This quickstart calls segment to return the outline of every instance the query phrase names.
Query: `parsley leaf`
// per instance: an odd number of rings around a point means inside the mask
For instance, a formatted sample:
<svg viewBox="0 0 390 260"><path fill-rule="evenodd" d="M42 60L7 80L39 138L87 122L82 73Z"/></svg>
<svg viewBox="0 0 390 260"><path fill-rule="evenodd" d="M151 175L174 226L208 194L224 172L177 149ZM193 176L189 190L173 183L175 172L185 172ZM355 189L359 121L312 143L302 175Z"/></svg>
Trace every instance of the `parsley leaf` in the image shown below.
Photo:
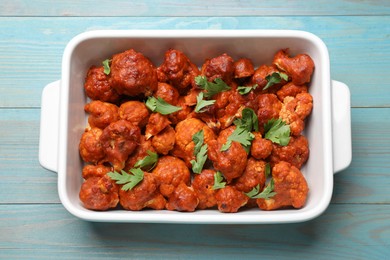
<svg viewBox="0 0 390 260"><path fill-rule="evenodd" d="M225 187L226 183L227 182L223 182L223 177L221 172L219 171L218 170L214 176L214 185L212 187L213 191L214 190L220 189Z"/></svg>
<svg viewBox="0 0 390 260"><path fill-rule="evenodd" d="M191 160L190 162L192 165L192 169L194 173L200 174L207 159L207 154L208 148L207 144L204 144L200 149L199 153L196 154L196 160Z"/></svg>
<svg viewBox="0 0 390 260"><path fill-rule="evenodd" d="M259 131L259 127L258 118L256 114L252 109L248 108L244 108L242 111L242 118L236 119L234 122L235 125L244 127L248 131L252 131L252 129L257 132Z"/></svg>
<svg viewBox="0 0 390 260"><path fill-rule="evenodd" d="M242 95L246 95L247 94L253 89L253 90L257 88L258 86L258 84L254 84L253 86L238 86L237 89L238 93Z"/></svg>
<svg viewBox="0 0 390 260"><path fill-rule="evenodd" d="M199 131L192 136L192 139L195 144L194 151L194 155L197 155L200 151L202 144L203 146L204 138L204 133L203 129Z"/></svg>
<svg viewBox="0 0 390 260"><path fill-rule="evenodd" d="M284 73L280 72L275 72L270 75L268 75L264 78L267 80L267 83L266 86L262 89L265 90L274 85L279 83L283 80L288 81L288 75Z"/></svg>
<svg viewBox="0 0 390 260"><path fill-rule="evenodd" d="M221 147L221 151L225 151L229 149L232 143L232 141L240 142L248 153L251 143L251 142L254 138L254 135L245 128L246 127L241 126L237 126L236 128L231 135L227 138L227 142Z"/></svg>
<svg viewBox="0 0 390 260"><path fill-rule="evenodd" d="M269 140L282 146L287 146L290 140L290 126L285 123L282 119L278 118L280 119L271 119L266 123L264 124L265 138Z"/></svg>
<svg viewBox="0 0 390 260"><path fill-rule="evenodd" d="M117 184L124 184L124 186L122 186L122 190L127 191L133 189L138 183L142 181L144 176L144 172L140 169L138 168L134 168L129 171L133 174L126 173L125 171L121 170L121 173L115 172L117 171L107 173L107 174L111 179L116 181Z"/></svg>
<svg viewBox="0 0 390 260"><path fill-rule="evenodd" d="M147 101L146 102L146 106L153 112L157 112L163 115L167 115L181 110L183 108L175 106L174 106L166 102L165 100L160 97L156 98L154 97L149 97Z"/></svg>
<svg viewBox="0 0 390 260"><path fill-rule="evenodd" d="M201 109L205 108L207 106L213 105L216 101L217 100L203 100L204 93L202 92L200 92L197 97L197 104L194 111L197 113L201 113L205 111Z"/></svg>
<svg viewBox="0 0 390 260"><path fill-rule="evenodd" d="M232 89L220 78L217 78L213 81L215 82L209 82L205 76L204 76L198 75L200 76L195 77L195 83L202 89L206 90L205 94L203 95L207 98L209 98L218 93Z"/></svg>
<svg viewBox="0 0 390 260"><path fill-rule="evenodd" d="M158 154L153 152L149 150L147 150L147 154L149 154L143 158L144 159L139 160L135 163L134 167L139 168L144 168L148 166L150 166L146 169L149 171L153 169L156 165L158 160Z"/></svg>
<svg viewBox="0 0 390 260"><path fill-rule="evenodd" d="M107 75L111 74L110 73L110 64L111 60L109 59L107 59L102 62L104 70L104 73Z"/></svg>
<svg viewBox="0 0 390 260"><path fill-rule="evenodd" d="M273 191L274 189L274 182L272 178L271 180L265 189L260 193L259 188L259 184L250 191L251 192L245 193L249 198L255 199L260 198L268 200L269 199L276 195L277 193Z"/></svg>

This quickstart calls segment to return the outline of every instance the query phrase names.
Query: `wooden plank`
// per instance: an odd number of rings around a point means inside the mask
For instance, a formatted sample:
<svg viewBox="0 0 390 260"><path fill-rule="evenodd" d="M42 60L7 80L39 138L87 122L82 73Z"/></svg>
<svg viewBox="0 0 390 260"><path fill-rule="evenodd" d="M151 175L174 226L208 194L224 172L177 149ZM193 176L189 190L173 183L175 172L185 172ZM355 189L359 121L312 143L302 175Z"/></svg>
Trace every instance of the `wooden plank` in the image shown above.
<svg viewBox="0 0 390 260"><path fill-rule="evenodd" d="M390 109L384 109L366 108L364 109L352 109L351 128L352 126L352 142L353 154L352 162L349 168L335 175L334 182L334 192L332 200L333 203L371 203L368 201L375 201L378 203L390 203L390 199L388 193L390 182L389 160L390 148L390 139L388 134L388 130L390 126Z"/></svg>
<svg viewBox="0 0 390 260"><path fill-rule="evenodd" d="M323 39L329 49L331 61L331 75L333 79L342 81L349 85L352 93L352 107L390 107L390 92L383 85L388 74L388 64L390 64L390 26L378 26L378 24L390 24L390 16L374 17L360 16L356 17L344 16L337 17L196 17L170 18L148 17L129 18L125 17L113 18L0 18L0 60L1 81L0 88L0 107L39 107L42 88L48 83L60 78L61 59L64 48L70 39L81 32L99 29L243 29L296 29L309 31L316 34Z"/></svg>
<svg viewBox="0 0 390 260"><path fill-rule="evenodd" d="M39 129L40 109L0 109L0 160L1 164L0 171L1 178L0 187L1 192L0 203L36 203L40 202L47 203L59 202L57 191L57 174L46 170L41 167L38 160Z"/></svg>
<svg viewBox="0 0 390 260"><path fill-rule="evenodd" d="M390 228L388 218L390 214L390 205L331 205L323 215L311 221L305 223L278 225L189 225L143 224L92 223L79 220L72 216L60 205L0 205L0 257L6 259L28 255L38 259L49 258L102 258L125 257L140 258L151 257L175 259L192 259L205 258L209 259L244 258L279 258L288 255L290 259L301 259L315 255L317 259L386 259L390 253Z"/></svg>
<svg viewBox="0 0 390 260"><path fill-rule="evenodd" d="M0 204L21 203L59 203L57 192L57 174L46 170L39 165L38 159L39 117L40 109L0 109L0 145L1 176L0 189L3 193L0 197ZM390 183L390 175L388 159L390 152L390 138L388 134L390 127L390 108L353 108L352 113L353 157L352 165L346 170L335 176L334 193L332 203L390 203L390 198L387 194Z"/></svg>
<svg viewBox="0 0 390 260"><path fill-rule="evenodd" d="M303 0L295 1L285 1L281 0L265 1L248 0L246 1L235 0L229 1L224 0L206 1L197 0L193 1L189 0L157 1L152 0L140 1L127 1L123 0L112 3L112 1L99 1L99 4L91 0L84 1L42 0L34 1L21 0L17 1L6 1L0 10L0 16L242 16L253 15L265 16L288 15L305 15L309 16L326 15L386 15L390 14L390 6L389 2L385 0L365 1L329 0L307 1Z"/></svg>

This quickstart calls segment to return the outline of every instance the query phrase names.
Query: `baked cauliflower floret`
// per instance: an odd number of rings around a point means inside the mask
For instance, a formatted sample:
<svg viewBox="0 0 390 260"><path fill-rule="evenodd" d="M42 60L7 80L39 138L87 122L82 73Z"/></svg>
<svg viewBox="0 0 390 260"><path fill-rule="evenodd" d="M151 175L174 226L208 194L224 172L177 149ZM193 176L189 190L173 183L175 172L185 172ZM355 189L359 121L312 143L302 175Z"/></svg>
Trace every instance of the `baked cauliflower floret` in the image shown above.
<svg viewBox="0 0 390 260"><path fill-rule="evenodd" d="M161 82L165 82L170 84L180 90L186 89L191 86L195 86L195 82L194 78L200 73L198 67L190 61L186 55L180 51L172 49L166 51L164 61L158 69L158 80Z"/></svg>
<svg viewBox="0 0 390 260"><path fill-rule="evenodd" d="M151 139L153 148L160 154L166 155L173 149L175 142L175 131L172 126L167 126L164 130L160 132Z"/></svg>
<svg viewBox="0 0 390 260"><path fill-rule="evenodd" d="M149 118L147 125L146 124L145 135L146 139L148 139L156 135L162 131L168 126L172 123L171 122L168 118L167 116L162 115L159 113L152 113Z"/></svg>
<svg viewBox="0 0 390 260"><path fill-rule="evenodd" d="M86 180L82 185L79 193L79 197L84 206L88 209L95 210L107 210L111 208L115 208L119 201L118 190L118 186L106 174L102 176L94 176L86 179Z"/></svg>
<svg viewBox="0 0 390 260"><path fill-rule="evenodd" d="M214 170L208 169L204 169L200 174L196 174L193 179L192 184L192 186L199 200L198 208L200 209L204 209L214 207L216 204L216 200L215 195L217 190L213 190L214 180L214 176L217 172Z"/></svg>
<svg viewBox="0 0 390 260"><path fill-rule="evenodd" d="M112 87L120 94L124 94L130 96L135 96L142 94L149 96L157 89L157 76L156 69L152 62L142 54L131 49L124 52L113 55L110 68L111 70L111 79Z"/></svg>
<svg viewBox="0 0 390 260"><path fill-rule="evenodd" d="M87 96L93 100L99 100L104 102L108 102L115 103L120 100L120 96L115 89L111 87L110 77L104 73L104 69L103 66L97 67L93 66L88 70L84 85L84 88Z"/></svg>
<svg viewBox="0 0 390 260"><path fill-rule="evenodd" d="M311 113L313 105L312 102L312 96L308 93L300 93L295 96L297 97L288 96L284 98L282 108L279 114L280 118L287 124L289 124L292 135L297 136L302 132L305 127L304 119Z"/></svg>
<svg viewBox="0 0 390 260"><path fill-rule="evenodd" d="M172 152L173 155L180 158L184 160L189 167L191 167L190 161L195 159L194 150L195 144L192 139L195 134L203 129L204 139L204 143L208 144L212 140L216 139L214 132L204 123L198 119L194 118L188 118L183 121L179 122L176 126L175 131L176 131L175 138L175 143L174 148Z"/></svg>
<svg viewBox="0 0 390 260"><path fill-rule="evenodd" d="M123 208L129 210L137 211L141 210L146 207L150 207L156 201L154 201L158 194L157 187L158 189L157 183L154 176L150 173L144 172L143 179L135 186L129 190L124 190L121 188L119 192L120 198L120 203Z"/></svg>
<svg viewBox="0 0 390 260"><path fill-rule="evenodd" d="M310 56L306 54L299 54L294 57L290 57L288 53L288 49L284 49L277 52L274 57L273 64L277 66L280 70L284 71L292 78L292 82L297 85L302 85L310 82L311 78L314 68L314 63Z"/></svg>
<svg viewBox="0 0 390 260"><path fill-rule="evenodd" d="M254 73L254 68L253 64L251 60L247 58L242 58L234 62L234 78L244 78L252 76Z"/></svg>
<svg viewBox="0 0 390 260"><path fill-rule="evenodd" d="M279 100L283 102L284 98L288 96L296 97L297 94L302 93L307 93L308 91L308 87L305 85L295 85L294 83L290 82L280 88L276 93L279 99Z"/></svg>
<svg viewBox="0 0 390 260"><path fill-rule="evenodd" d="M166 205L166 209L171 210L190 212L196 211L195 210L199 202L198 198L192 187L187 186L185 183L181 182L175 189L174 191L169 197L168 201Z"/></svg>
<svg viewBox="0 0 390 260"><path fill-rule="evenodd" d="M136 126L129 122L125 120L120 120L110 124L104 129L102 134L100 140L104 148L108 162L112 164L115 170L120 170L124 168L125 162L130 154L134 151L138 144L140 140L140 129Z"/></svg>
<svg viewBox="0 0 390 260"><path fill-rule="evenodd" d="M103 144L100 139L103 132L100 128L92 128L88 129L88 127L83 134L82 134L79 145L79 151L80 155L83 160L83 161L95 164L98 164L99 162L103 162L105 158L105 151L103 145Z"/></svg>
<svg viewBox="0 0 390 260"><path fill-rule="evenodd" d="M215 169L221 171L229 184L233 179L240 177L243 173L245 169L247 162L247 154L245 150L239 142L232 141L230 146L227 150L221 151L223 145L227 143L228 137L232 134L236 127L232 126L220 132L217 140L211 141L209 146L208 153L208 157L212 162Z"/></svg>
<svg viewBox="0 0 390 260"><path fill-rule="evenodd" d="M88 122L91 128L92 127L97 127L101 129L103 129L109 125L109 124L118 120L119 120L118 107L115 105L107 102L103 102L98 100L89 103L84 106L84 108L85 112L89 113Z"/></svg>
<svg viewBox="0 0 390 260"><path fill-rule="evenodd" d="M130 122L134 125L139 127L142 128L148 123L149 116L149 112L146 106L143 102L137 101L129 101L125 102L120 105L118 113L120 118L126 120Z"/></svg>
<svg viewBox="0 0 390 260"><path fill-rule="evenodd" d="M272 141L269 140L262 137L261 133L257 132L254 132L254 139L252 142L251 148L250 152L253 157L257 159L265 159L271 154L273 146L272 145Z"/></svg>
<svg viewBox="0 0 390 260"><path fill-rule="evenodd" d="M109 167L103 164L100 164L96 165L88 164L83 167L82 173L82 177L85 179L87 179L91 177L101 177L111 171L111 167Z"/></svg>
<svg viewBox="0 0 390 260"><path fill-rule="evenodd" d="M167 198L171 195L179 184L183 181L186 185L190 185L190 172L185 163L181 160L175 157L171 156L164 156L160 157L156 166L153 170L152 173L156 179L158 184L160 193Z"/></svg>
<svg viewBox="0 0 390 260"><path fill-rule="evenodd" d="M171 85L166 83L160 82L158 82L158 85L157 90L154 95L157 99L159 97L161 98L168 103L175 106L178 102L179 97L180 95L178 90Z"/></svg>
<svg viewBox="0 0 390 260"><path fill-rule="evenodd" d="M244 102L244 98L234 89L219 93L214 97L216 101L214 107L217 119L220 124L221 129L224 129L228 127L233 124L234 120L242 116L242 111L245 107Z"/></svg>
<svg viewBox="0 0 390 260"><path fill-rule="evenodd" d="M300 208L304 206L307 196L309 189L306 181L303 175L298 168L287 162L281 161L275 165L272 169L272 177L274 181L274 191L277 194L268 199L264 199L260 198L256 200L259 207L264 210L271 210L288 207Z"/></svg>
<svg viewBox="0 0 390 260"><path fill-rule="evenodd" d="M234 75L235 70L233 58L228 55L225 53L221 55L210 59L207 59L202 66L201 70L201 74L207 77L208 81L213 82L215 79L220 78L228 85L232 82Z"/></svg>
<svg viewBox="0 0 390 260"><path fill-rule="evenodd" d="M264 186L266 180L265 175L266 162L261 160L257 160L253 158L249 158L244 172L240 177L236 179L234 183L234 187L238 190L246 193L250 191L255 187L256 187L258 184L261 190Z"/></svg>
<svg viewBox="0 0 390 260"><path fill-rule="evenodd" d="M250 85L258 84L257 85L256 92L263 93L273 93L278 90L280 86L284 85L287 82L282 79L280 83L274 85L270 88L263 90L263 88L267 85L268 81L265 77L270 76L274 73L278 73L280 72L276 66L262 65L258 68L257 68L251 78Z"/></svg>
<svg viewBox="0 0 390 260"><path fill-rule="evenodd" d="M258 118L260 131L264 130L263 129L264 124L268 122L271 119L278 119L279 117L279 113L282 107L282 101L281 103L275 94L262 94L257 97L258 109L257 114Z"/></svg>
<svg viewBox="0 0 390 260"><path fill-rule="evenodd" d="M233 213L237 212L240 208L246 205L249 199L245 194L235 188L231 186L227 186L223 188L218 190L216 194L217 205L220 212L229 213Z"/></svg>
<svg viewBox="0 0 390 260"><path fill-rule="evenodd" d="M148 152L156 153L154 152L156 152L152 145L152 141L150 139L146 140L145 136L141 135L140 139L139 144L133 152L127 158L124 170L128 171L132 168L134 168L135 164L140 160L144 159L145 157L149 155Z"/></svg>
<svg viewBox="0 0 390 260"><path fill-rule="evenodd" d="M277 144L273 143L273 149L269 159L270 159L271 164L275 165L280 161L285 161L290 163L299 169L300 169L307 160L309 156L309 150L307 138L301 135L296 137L291 137L289 142L287 146L281 146Z"/></svg>

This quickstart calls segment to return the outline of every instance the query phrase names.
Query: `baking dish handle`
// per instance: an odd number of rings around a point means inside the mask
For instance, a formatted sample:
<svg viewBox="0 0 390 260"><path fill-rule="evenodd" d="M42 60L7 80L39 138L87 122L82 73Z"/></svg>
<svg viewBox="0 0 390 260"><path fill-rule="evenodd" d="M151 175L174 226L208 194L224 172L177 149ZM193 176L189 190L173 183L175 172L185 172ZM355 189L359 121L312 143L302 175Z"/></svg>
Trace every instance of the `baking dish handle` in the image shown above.
<svg viewBox="0 0 390 260"><path fill-rule="evenodd" d="M60 82L60 80L53 82L44 87L42 94L41 107L40 137L39 140L39 161L42 166L47 169L52 171L57 172L57 165L58 143L59 121Z"/></svg>
<svg viewBox="0 0 390 260"><path fill-rule="evenodd" d="M343 83L338 81L332 80L332 125L333 147L333 169L335 173L339 172L347 168L350 164L352 160L352 152L351 129L351 116L350 97L350 93L349 89L347 85Z"/></svg>

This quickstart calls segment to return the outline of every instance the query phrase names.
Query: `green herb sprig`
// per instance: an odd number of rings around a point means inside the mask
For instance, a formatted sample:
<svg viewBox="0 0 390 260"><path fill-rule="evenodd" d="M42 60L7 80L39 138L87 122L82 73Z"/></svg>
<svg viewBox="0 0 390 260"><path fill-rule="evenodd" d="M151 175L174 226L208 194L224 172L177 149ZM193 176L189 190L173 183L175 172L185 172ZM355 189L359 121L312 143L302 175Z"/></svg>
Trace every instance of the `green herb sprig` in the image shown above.
<svg viewBox="0 0 390 260"><path fill-rule="evenodd" d="M195 82L199 87L200 88L206 90L204 94L205 98L209 98L221 92L226 91L232 89L220 78L216 78L213 82L209 82L205 76L204 76L198 75L200 76L195 77Z"/></svg>
<svg viewBox="0 0 390 260"><path fill-rule="evenodd" d="M102 62L104 70L104 73L107 75L109 75L111 71L110 68L111 59L107 59Z"/></svg>
<svg viewBox="0 0 390 260"><path fill-rule="evenodd" d="M223 151L224 151L228 150L231 146L232 142L235 141L243 145L244 148L248 153L251 143L255 136L245 128L239 125L227 139L227 143L223 144L220 150Z"/></svg>
<svg viewBox="0 0 390 260"><path fill-rule="evenodd" d="M144 158L137 161L134 166L136 168L140 168L144 169L148 171L152 170L156 165L158 160L158 154L149 150L147 150L147 153L148 155L144 157Z"/></svg>
<svg viewBox="0 0 390 260"><path fill-rule="evenodd" d="M153 112L157 112L163 115L167 115L181 110L183 108L175 106L174 106L168 103L163 99L160 97L157 98L153 97L149 97L146 102L146 104L147 108L151 110Z"/></svg>
<svg viewBox="0 0 390 260"><path fill-rule="evenodd" d="M264 137L269 140L282 146L287 146L290 140L290 126L284 122L281 118L278 119L271 119L266 123L264 125L265 136Z"/></svg>
<svg viewBox="0 0 390 260"><path fill-rule="evenodd" d="M212 105L217 101L215 100L203 100L204 94L203 92L200 92L197 97L197 102L196 106L194 110L196 113L200 113L204 112L204 108L208 106Z"/></svg>
<svg viewBox="0 0 390 260"><path fill-rule="evenodd" d="M221 172L219 171L217 171L214 175L214 185L212 187L213 190L215 190L223 188L226 186L226 182L222 181L224 180Z"/></svg>
<svg viewBox="0 0 390 260"><path fill-rule="evenodd" d="M239 86L238 85L237 90L240 95L245 95L252 91L253 90L255 90L258 86L258 84L254 84L253 86Z"/></svg>
<svg viewBox="0 0 390 260"><path fill-rule="evenodd" d="M244 194L250 198L255 199L260 198L268 200L269 199L276 195L277 193L273 191L274 189L274 182L272 178L269 183L265 189L261 192L260 191L260 186L259 184L250 191L250 192Z"/></svg>
<svg viewBox="0 0 390 260"><path fill-rule="evenodd" d="M264 78L267 80L267 84L264 86L263 90L265 90L274 85L279 83L283 80L288 81L288 75L282 72L275 72L270 75L268 75Z"/></svg>
<svg viewBox="0 0 390 260"><path fill-rule="evenodd" d="M121 169L121 173L115 172L117 171L107 173L107 174L111 179L116 181L117 184L125 184L122 186L122 190L126 191L131 190L140 182L142 181L144 176L144 172L139 168L134 168L130 170L130 174L122 170Z"/></svg>

